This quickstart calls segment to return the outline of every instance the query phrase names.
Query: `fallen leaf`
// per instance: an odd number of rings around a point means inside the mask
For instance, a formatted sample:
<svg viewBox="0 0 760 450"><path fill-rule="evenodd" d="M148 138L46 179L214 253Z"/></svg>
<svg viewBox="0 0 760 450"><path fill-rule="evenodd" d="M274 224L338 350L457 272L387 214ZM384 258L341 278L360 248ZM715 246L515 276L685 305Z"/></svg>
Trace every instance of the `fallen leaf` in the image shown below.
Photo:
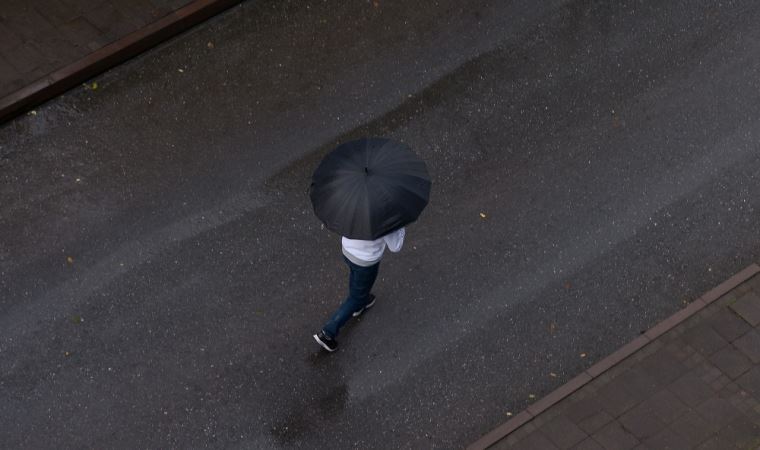
<svg viewBox="0 0 760 450"><path fill-rule="evenodd" d="M81 316L77 315L76 315L71 318L71 322L75 324L79 324L83 322L83 318Z"/></svg>
<svg viewBox="0 0 760 450"><path fill-rule="evenodd" d="M73 257L69 256L66 259L69 264L73 264L74 260Z"/></svg>
<svg viewBox="0 0 760 450"><path fill-rule="evenodd" d="M548 326L548 330L550 334L554 334L556 331L557 327L556 323L552 322L550 322L550 323Z"/></svg>
<svg viewBox="0 0 760 450"><path fill-rule="evenodd" d="M570 289L572 286L570 282L569 281L565 281L564 285L563 285L565 289Z"/></svg>

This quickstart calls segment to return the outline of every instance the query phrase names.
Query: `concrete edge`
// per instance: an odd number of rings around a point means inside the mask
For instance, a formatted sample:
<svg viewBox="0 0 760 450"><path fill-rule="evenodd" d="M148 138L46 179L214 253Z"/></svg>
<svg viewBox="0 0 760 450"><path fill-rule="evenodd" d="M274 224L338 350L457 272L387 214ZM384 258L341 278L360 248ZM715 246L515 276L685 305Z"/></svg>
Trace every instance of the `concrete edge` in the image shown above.
<svg viewBox="0 0 760 450"><path fill-rule="evenodd" d="M243 0L196 0L191 3L144 27L135 31L120 39L103 47L96 51L0 99L0 124L6 122L29 109L61 94L95 76L145 51L241 2Z"/></svg>
<svg viewBox="0 0 760 450"><path fill-rule="evenodd" d="M687 306L659 323L641 335L587 369L579 375L529 406L514 417L485 435L467 447L467 450L484 450L501 440L571 394L636 352L661 335L677 326L742 283L760 273L760 266L753 263L716 287L705 293Z"/></svg>

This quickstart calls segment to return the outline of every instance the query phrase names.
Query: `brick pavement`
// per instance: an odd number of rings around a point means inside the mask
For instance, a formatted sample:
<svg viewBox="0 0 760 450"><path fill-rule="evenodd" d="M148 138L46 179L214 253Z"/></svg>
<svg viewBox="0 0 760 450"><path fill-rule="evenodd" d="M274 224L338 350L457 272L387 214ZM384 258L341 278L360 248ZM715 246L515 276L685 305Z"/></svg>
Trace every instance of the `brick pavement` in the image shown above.
<svg viewBox="0 0 760 450"><path fill-rule="evenodd" d="M28 85L149 24L190 3L193 0L2 0L0 4L0 99Z"/></svg>
<svg viewBox="0 0 760 450"><path fill-rule="evenodd" d="M753 265L735 277L664 322L569 383L533 405L512 420L474 444L470 448L511 449L528 450L581 449L636 450L687 449L710 450L743 449L760 450L760 274L760 267Z"/></svg>

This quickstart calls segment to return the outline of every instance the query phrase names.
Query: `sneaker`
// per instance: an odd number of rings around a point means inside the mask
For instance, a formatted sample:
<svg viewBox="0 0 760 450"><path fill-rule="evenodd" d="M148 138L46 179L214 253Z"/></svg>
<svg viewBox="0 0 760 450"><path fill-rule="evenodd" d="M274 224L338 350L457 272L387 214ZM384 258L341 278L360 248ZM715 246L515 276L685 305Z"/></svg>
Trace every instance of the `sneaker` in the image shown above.
<svg viewBox="0 0 760 450"><path fill-rule="evenodd" d="M338 344L337 341L329 337L322 331L317 334L313 335L314 339L326 350L330 352L334 352L337 348Z"/></svg>
<svg viewBox="0 0 760 450"><path fill-rule="evenodd" d="M365 306L359 310L353 313L353 317L357 317L359 316L365 311L371 308L375 303L375 299L376 299L374 294L370 294L369 300L370 299L369 303Z"/></svg>

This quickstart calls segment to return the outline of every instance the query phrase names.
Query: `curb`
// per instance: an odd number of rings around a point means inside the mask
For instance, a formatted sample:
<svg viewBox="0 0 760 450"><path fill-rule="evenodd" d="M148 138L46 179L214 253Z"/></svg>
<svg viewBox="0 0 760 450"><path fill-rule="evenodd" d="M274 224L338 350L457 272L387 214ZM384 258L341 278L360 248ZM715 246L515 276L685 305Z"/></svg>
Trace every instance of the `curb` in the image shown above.
<svg viewBox="0 0 760 450"><path fill-rule="evenodd" d="M484 450L498 442L548 409L639 350L655 339L683 322L730 291L760 272L760 266L752 264L711 290L707 292L684 308L656 325L630 342L584 371L579 375L546 396L532 404L528 408L468 446L466 450Z"/></svg>
<svg viewBox="0 0 760 450"><path fill-rule="evenodd" d="M0 125L29 109L54 97L115 66L208 19L241 2L243 0L196 0L191 3L144 27L112 43L107 45L75 62L55 71L40 79L0 99Z"/></svg>

